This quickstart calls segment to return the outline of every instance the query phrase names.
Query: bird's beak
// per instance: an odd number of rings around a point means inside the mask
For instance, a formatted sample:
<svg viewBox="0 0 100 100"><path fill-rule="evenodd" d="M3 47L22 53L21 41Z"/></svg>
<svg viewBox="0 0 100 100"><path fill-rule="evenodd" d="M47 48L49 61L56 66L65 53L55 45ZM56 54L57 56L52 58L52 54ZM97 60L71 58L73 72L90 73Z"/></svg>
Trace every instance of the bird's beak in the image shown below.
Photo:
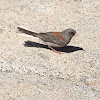
<svg viewBox="0 0 100 100"><path fill-rule="evenodd" d="M79 36L78 32L77 34L76 32L74 36Z"/></svg>

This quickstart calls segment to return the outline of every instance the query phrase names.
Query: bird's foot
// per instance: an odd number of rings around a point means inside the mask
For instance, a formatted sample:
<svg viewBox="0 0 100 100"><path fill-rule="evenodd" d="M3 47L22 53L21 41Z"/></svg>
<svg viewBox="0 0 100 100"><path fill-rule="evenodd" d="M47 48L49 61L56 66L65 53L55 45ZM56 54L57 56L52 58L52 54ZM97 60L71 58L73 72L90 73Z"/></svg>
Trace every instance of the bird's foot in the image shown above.
<svg viewBox="0 0 100 100"><path fill-rule="evenodd" d="M56 50L50 46L48 46L52 51L57 53L60 54L61 54L61 52Z"/></svg>

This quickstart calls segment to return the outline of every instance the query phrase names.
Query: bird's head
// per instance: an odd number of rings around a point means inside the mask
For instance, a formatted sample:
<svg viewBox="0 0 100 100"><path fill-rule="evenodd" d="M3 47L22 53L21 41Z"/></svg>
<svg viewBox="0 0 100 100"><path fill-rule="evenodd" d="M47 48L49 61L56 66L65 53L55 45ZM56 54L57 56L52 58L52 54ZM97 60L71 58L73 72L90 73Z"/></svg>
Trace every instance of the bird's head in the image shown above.
<svg viewBox="0 0 100 100"><path fill-rule="evenodd" d="M76 33L77 32L73 29L69 28L70 29L67 29L62 32L62 36L66 39L71 39Z"/></svg>

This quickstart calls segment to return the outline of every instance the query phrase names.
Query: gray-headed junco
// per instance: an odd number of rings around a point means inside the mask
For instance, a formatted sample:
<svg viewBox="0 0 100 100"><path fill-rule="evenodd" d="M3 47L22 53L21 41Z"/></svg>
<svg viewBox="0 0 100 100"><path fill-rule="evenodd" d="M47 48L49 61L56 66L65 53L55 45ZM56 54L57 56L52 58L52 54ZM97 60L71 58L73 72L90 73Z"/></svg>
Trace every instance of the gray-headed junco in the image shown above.
<svg viewBox="0 0 100 100"><path fill-rule="evenodd" d="M75 35L76 31L75 30L70 28L65 30L61 32L52 32L40 33L36 33L26 29L19 27L18 26L19 31L21 31L29 35L31 35L35 37L37 37L45 42L46 45L48 45L48 47L54 51L58 52L53 48L51 47L63 47L67 46L67 45L71 40L71 38Z"/></svg>

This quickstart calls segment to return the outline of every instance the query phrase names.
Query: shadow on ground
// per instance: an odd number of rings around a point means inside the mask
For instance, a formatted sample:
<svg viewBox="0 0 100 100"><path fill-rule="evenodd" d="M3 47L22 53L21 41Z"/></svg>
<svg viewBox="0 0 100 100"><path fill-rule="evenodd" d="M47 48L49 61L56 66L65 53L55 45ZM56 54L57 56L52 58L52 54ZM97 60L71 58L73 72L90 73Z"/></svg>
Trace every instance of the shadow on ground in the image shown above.
<svg viewBox="0 0 100 100"><path fill-rule="evenodd" d="M83 48L74 46L67 46L65 47L59 48L55 48L57 51L69 53L81 50L85 50ZM24 46L27 47L31 47L44 48L52 50L49 48L47 47L49 46L42 44L30 41L25 41L25 42Z"/></svg>

